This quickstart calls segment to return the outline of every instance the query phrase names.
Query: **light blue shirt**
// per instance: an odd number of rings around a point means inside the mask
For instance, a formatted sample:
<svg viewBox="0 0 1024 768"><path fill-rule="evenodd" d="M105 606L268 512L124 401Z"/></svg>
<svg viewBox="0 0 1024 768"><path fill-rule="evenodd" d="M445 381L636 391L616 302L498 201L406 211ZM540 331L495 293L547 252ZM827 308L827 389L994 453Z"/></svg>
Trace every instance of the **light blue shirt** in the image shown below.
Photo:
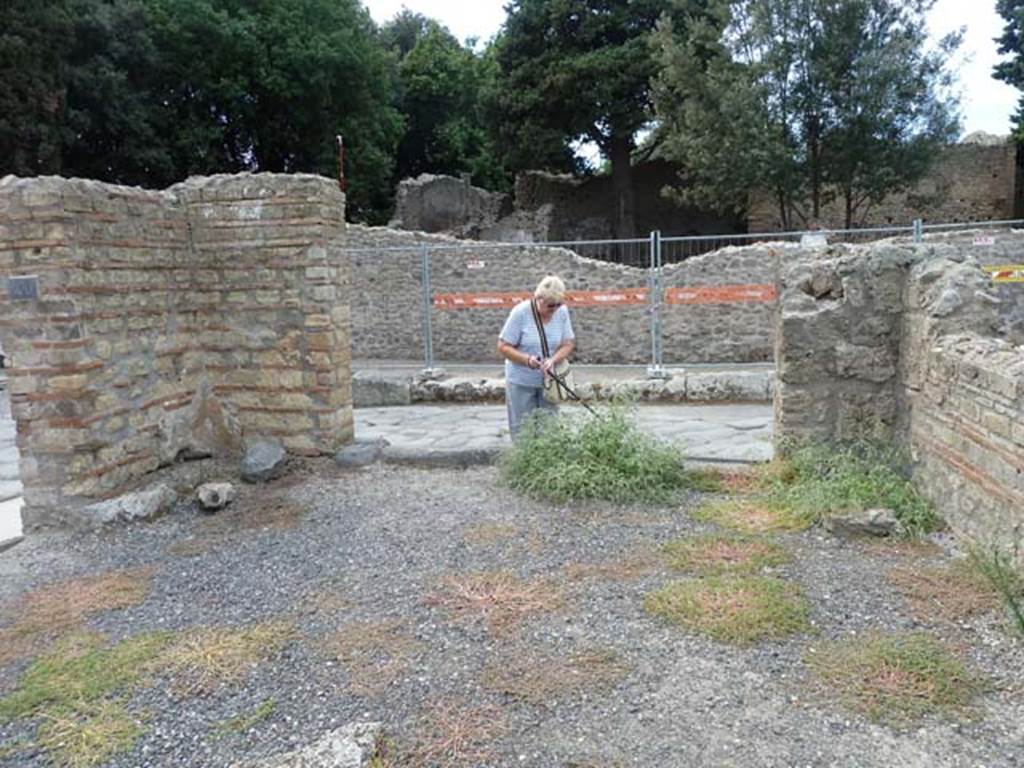
<svg viewBox="0 0 1024 768"><path fill-rule="evenodd" d="M526 300L516 305L511 311L500 333L500 339L528 355L542 358L542 348L531 308L531 300ZM554 313L550 320L544 325L550 355L554 355L555 351L564 341L575 339L567 306L561 305ZM507 382L524 386L537 387L543 386L543 373L539 370L506 360L505 365L505 377Z"/></svg>

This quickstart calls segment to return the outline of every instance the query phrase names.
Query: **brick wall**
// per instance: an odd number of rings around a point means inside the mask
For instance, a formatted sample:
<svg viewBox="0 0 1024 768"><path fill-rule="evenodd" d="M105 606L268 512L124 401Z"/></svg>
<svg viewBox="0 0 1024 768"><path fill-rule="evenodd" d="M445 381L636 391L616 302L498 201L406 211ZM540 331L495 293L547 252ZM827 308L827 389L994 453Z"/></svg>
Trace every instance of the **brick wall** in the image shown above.
<svg viewBox="0 0 1024 768"><path fill-rule="evenodd" d="M354 357L421 359L423 353L420 243L430 245L433 345L437 360L480 362L496 360L496 338L511 305L519 297L528 295L544 274L557 273L566 281L578 344L577 360L589 363L644 363L650 360L649 272L646 242L617 249L613 255L630 263L617 264L581 256L564 248L540 246L497 246L434 235L351 225L346 240L352 271L352 332ZM722 250L664 267L662 287L665 362L753 362L772 359L776 272L780 256L796 246L776 244Z"/></svg>
<svg viewBox="0 0 1024 768"><path fill-rule="evenodd" d="M1024 366L1024 349L998 335L1005 326L991 282L970 245L945 242L832 248L823 254L806 254L781 269L779 328L777 338L776 435L781 439L839 440L864 436L893 438L907 446L914 461L915 480L953 528L973 538L1011 550L1024 565ZM1003 255L1019 260L1024 252L1024 234L1003 236Z"/></svg>
<svg viewBox="0 0 1024 768"><path fill-rule="evenodd" d="M61 523L84 501L118 494L148 472L181 458L233 451L252 436L278 436L290 451L309 454L331 450L352 436L348 352L348 265L341 257L344 201L333 182L313 176L244 175L191 180L164 191L148 191L81 180L4 178L0 183L0 276L38 275L38 299L27 300L10 297L6 280L0 280L0 335L9 360L12 407L18 426L28 527Z"/></svg>

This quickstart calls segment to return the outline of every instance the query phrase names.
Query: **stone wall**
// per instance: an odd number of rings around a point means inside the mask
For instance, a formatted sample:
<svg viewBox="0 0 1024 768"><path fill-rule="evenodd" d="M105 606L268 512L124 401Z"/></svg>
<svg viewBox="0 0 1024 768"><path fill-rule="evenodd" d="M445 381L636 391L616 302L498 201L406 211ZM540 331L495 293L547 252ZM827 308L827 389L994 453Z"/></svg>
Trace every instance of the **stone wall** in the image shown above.
<svg viewBox="0 0 1024 768"><path fill-rule="evenodd" d="M28 527L69 522L84 503L120 493L150 471L179 459L232 451L254 436L276 436L292 452L310 454L330 451L352 436L348 333L348 268L342 257L344 199L332 181L312 176L243 175L190 180L165 191L149 191L80 180L4 178L0 183L0 276L37 276L37 298L19 298L10 280L0 281L0 334L8 360L13 413L17 423Z"/></svg>
<svg viewBox="0 0 1024 768"><path fill-rule="evenodd" d="M1010 548L1024 563L1024 348L998 336L1004 324L988 273L981 269L975 246L945 242L918 245L887 242L870 246L841 246L796 258L781 269L779 326L776 341L777 379L775 394L776 434L780 439L841 440L862 437L893 438L910 448L917 483L952 527L976 539ZM1006 255L1020 259L1024 251L1024 234L1005 236Z"/></svg>
<svg viewBox="0 0 1024 768"><path fill-rule="evenodd" d="M631 263L619 264L581 256L567 249L538 246L500 246L439 236L349 225L347 239L353 279L352 328L353 355L360 358L423 359L421 243L430 247L431 313L435 359L447 361L476 362L496 360L495 342L510 307L529 294L542 276L554 272L566 280L578 344L577 360L589 363L644 363L650 361L649 275L646 242L618 255ZM661 294L665 362L675 363L768 361L772 356L776 274L780 255L797 248L788 244L768 244L742 248L729 248L664 267Z"/></svg>
<svg viewBox="0 0 1024 768"><path fill-rule="evenodd" d="M1016 145L1008 140L994 144L964 143L950 146L941 151L928 174L909 190L887 196L881 203L867 209L853 226L862 227L908 226L918 217L928 223L950 223L1013 219L1016 215L1017 177ZM748 231L753 232L774 232L783 229L778 207L771 195L753 198L748 216ZM842 200L824 207L818 220L823 227L840 230L846 225Z"/></svg>

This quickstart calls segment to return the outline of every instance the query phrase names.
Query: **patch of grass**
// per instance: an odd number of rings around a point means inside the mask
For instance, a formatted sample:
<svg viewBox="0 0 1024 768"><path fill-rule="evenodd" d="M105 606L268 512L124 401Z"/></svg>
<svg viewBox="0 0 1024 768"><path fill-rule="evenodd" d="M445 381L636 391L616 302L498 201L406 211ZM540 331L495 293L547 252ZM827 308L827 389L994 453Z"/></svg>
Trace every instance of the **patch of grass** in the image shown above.
<svg viewBox="0 0 1024 768"><path fill-rule="evenodd" d="M664 547L669 559L669 565L675 569L694 572L700 575L728 574L747 574L756 573L764 569L785 564L791 559L787 552L777 543L762 539L734 536L707 535L671 542Z"/></svg>
<svg viewBox="0 0 1024 768"><path fill-rule="evenodd" d="M46 654L29 666L10 695L0 700L0 722L32 716L42 711L82 713L83 709L120 691L131 689L146 674L156 668L170 639L167 633L154 633L134 637L110 647L104 645L103 638L97 635L76 635L58 643Z"/></svg>
<svg viewBox="0 0 1024 768"><path fill-rule="evenodd" d="M506 572L478 572L449 576L443 583L439 592L428 599L429 603L446 607L456 620L472 622L484 620L491 632L498 633L509 630L530 615L553 610L561 606L563 599L561 593L547 581L542 579L522 580Z"/></svg>
<svg viewBox="0 0 1024 768"><path fill-rule="evenodd" d="M326 638L322 644L324 651L336 659L344 666L350 688L356 693L362 695L374 695L380 693L398 678L409 666L422 649L422 645L405 631L401 622L394 620L355 622L346 625L338 632Z"/></svg>
<svg viewBox="0 0 1024 768"><path fill-rule="evenodd" d="M943 552L942 548L933 542L926 539L916 539L885 537L863 537L856 540L856 544L858 548L870 555L895 559L923 560L940 556Z"/></svg>
<svg viewBox="0 0 1024 768"><path fill-rule="evenodd" d="M295 627L288 622L272 621L241 628L201 628L186 633L175 640L162 656L162 662L170 670L178 674L185 689L207 691L221 684L234 682L242 678L258 664L280 652L297 634Z"/></svg>
<svg viewBox="0 0 1024 768"><path fill-rule="evenodd" d="M958 622L994 610L999 604L998 594L975 564L965 558L946 565L935 567L898 567L888 573L887 578L906 598L915 617L922 621L929 621L937 618L945 621Z"/></svg>
<svg viewBox="0 0 1024 768"><path fill-rule="evenodd" d="M1013 629L1020 637L1024 637L1024 578L1015 568L1011 559L1002 551L995 549L985 552L975 549L971 549L971 558L976 568L985 578L1002 600Z"/></svg>
<svg viewBox="0 0 1024 768"><path fill-rule="evenodd" d="M502 478L513 489L535 497L560 503L588 499L604 499L619 503L666 503L703 477L683 469L679 448L656 439L641 431L626 408L615 406L601 412L599 417L563 414L556 417L536 418L527 423L511 447L501 458L500 466Z"/></svg>
<svg viewBox="0 0 1024 768"><path fill-rule="evenodd" d="M763 500L745 499L708 500L694 510L693 516L696 520L718 524L726 528L747 534L757 534L777 532L796 532L805 530L814 524L817 518L814 514Z"/></svg>
<svg viewBox="0 0 1024 768"><path fill-rule="evenodd" d="M537 656L526 652L519 652L494 659L484 668L481 679L484 688L534 704L543 705L560 698L610 689L628 674L629 667L616 652L608 650L579 651L566 656L544 655Z"/></svg>
<svg viewBox="0 0 1024 768"><path fill-rule="evenodd" d="M649 613L683 625L719 641L742 645L751 644L764 639L781 637L809 629L807 603L796 586L774 578L758 577L714 576L672 583L647 596L644 606Z"/></svg>
<svg viewBox="0 0 1024 768"><path fill-rule="evenodd" d="M0 630L0 665L5 665L29 656L41 640L80 626L87 617L99 613L127 608L142 603L148 593L154 570L148 568L115 572L61 581L27 593L14 603L5 613L14 623Z"/></svg>
<svg viewBox="0 0 1024 768"><path fill-rule="evenodd" d="M242 713L219 724L214 730L214 737L219 738L235 734L243 733L270 717L276 710L277 704L275 699L269 698L262 702L251 711Z"/></svg>
<svg viewBox="0 0 1024 768"><path fill-rule="evenodd" d="M38 743L47 753L52 763L63 768L89 768L103 764L114 756L131 748L144 729L127 711L121 702L111 701L101 701L75 710L60 709L43 713L43 721L39 728Z"/></svg>
<svg viewBox="0 0 1024 768"><path fill-rule="evenodd" d="M906 457L899 451L881 444L860 442L837 446L814 445L790 446L784 449L783 458L771 465L763 478L768 487L764 495L768 507L790 510L793 514L816 519L830 514L861 511L874 508L893 509L898 520L902 534L917 535L933 529L939 523L932 507L918 492L909 479Z"/></svg>
<svg viewBox="0 0 1024 768"><path fill-rule="evenodd" d="M863 713L872 721L906 725L928 714L958 715L966 713L974 697L984 689L976 672L968 669L944 643L925 634L913 633L904 635L862 637L828 643L806 651L805 660L820 682L823 691L839 699L841 703Z"/></svg>

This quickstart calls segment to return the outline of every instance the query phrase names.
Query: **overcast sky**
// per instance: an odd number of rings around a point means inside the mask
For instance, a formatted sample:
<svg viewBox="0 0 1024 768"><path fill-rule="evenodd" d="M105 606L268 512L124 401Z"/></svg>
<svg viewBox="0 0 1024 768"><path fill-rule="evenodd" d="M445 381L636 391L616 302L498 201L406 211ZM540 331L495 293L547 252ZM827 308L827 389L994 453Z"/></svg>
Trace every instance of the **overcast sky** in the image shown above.
<svg viewBox="0 0 1024 768"><path fill-rule="evenodd" d="M980 130L997 134L1007 134L1010 129L1010 121L1018 96L1016 89L992 78L991 69L998 60L994 40L1001 32L1003 22L995 10L995 0L938 0L931 18L933 35L939 36L961 26L967 27L957 69L960 77L965 134ZM496 33L506 16L503 7L507 0L363 0L376 22L382 23L390 19L404 7L439 20L461 40L471 37L486 40Z"/></svg>

